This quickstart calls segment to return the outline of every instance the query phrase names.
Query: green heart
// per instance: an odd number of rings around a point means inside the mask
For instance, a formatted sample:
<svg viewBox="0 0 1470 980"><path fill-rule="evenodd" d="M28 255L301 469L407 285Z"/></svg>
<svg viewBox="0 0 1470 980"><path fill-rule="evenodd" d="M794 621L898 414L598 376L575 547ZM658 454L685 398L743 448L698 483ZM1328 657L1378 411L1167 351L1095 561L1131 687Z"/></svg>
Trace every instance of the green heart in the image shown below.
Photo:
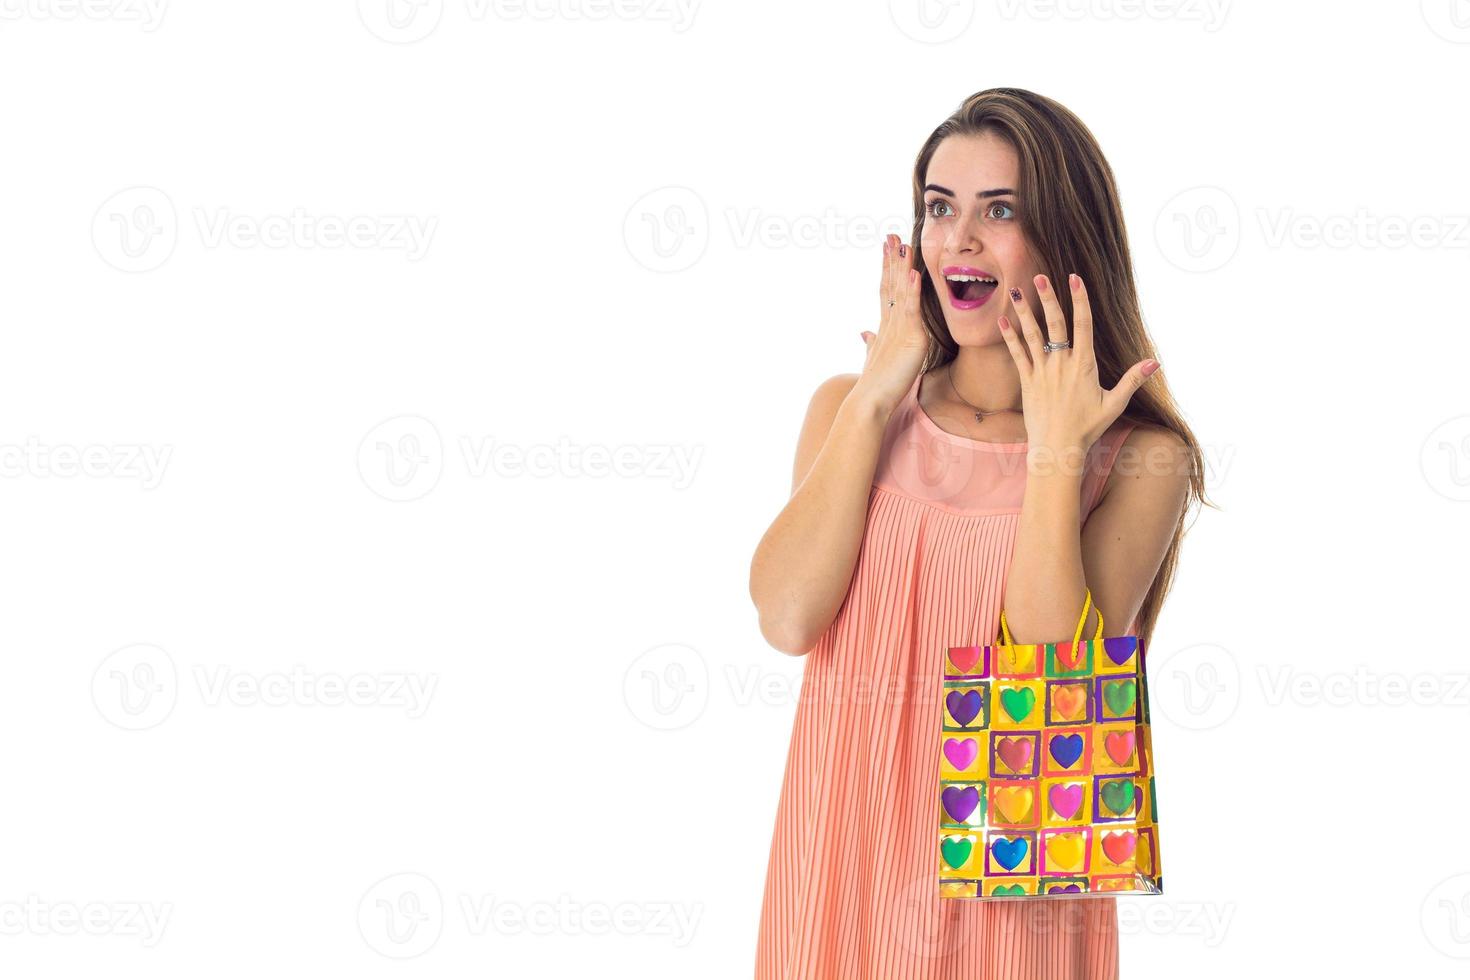
<svg viewBox="0 0 1470 980"><path fill-rule="evenodd" d="M1029 716L1035 706L1036 696L1034 691L1030 688L1004 689L1001 694L1002 705L1007 714L1015 721L1019 722Z"/></svg>
<svg viewBox="0 0 1470 980"><path fill-rule="evenodd" d="M998 886L993 889L992 894L997 896L1004 895L1013 895L1018 896L1026 894L1022 885L1016 884L1005 886L1007 885Z"/></svg>
<svg viewBox="0 0 1470 980"><path fill-rule="evenodd" d="M1132 679L1128 679L1104 684L1104 699L1109 709L1115 717L1124 716L1130 713L1134 707L1136 696L1136 688L1135 683Z"/></svg>
<svg viewBox="0 0 1470 980"><path fill-rule="evenodd" d="M970 839L952 839L946 838L941 843L942 856L951 869L958 869L968 861L972 853L973 843Z"/></svg>
<svg viewBox="0 0 1470 980"><path fill-rule="evenodd" d="M1102 802L1114 813L1121 814L1131 811L1134 803L1135 793L1135 785L1130 781L1117 781L1104 784L1101 790Z"/></svg>

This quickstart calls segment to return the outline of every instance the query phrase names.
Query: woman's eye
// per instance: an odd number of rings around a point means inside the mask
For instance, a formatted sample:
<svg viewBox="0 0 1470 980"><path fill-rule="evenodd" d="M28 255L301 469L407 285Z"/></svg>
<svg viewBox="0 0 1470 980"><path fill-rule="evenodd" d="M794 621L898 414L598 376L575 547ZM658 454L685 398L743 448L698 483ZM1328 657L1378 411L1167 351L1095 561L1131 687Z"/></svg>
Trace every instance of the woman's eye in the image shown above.
<svg viewBox="0 0 1470 980"><path fill-rule="evenodd" d="M937 208L949 208L948 203L942 200L933 200L927 205L926 209L931 216L936 217L947 216L937 213Z"/></svg>
<svg viewBox="0 0 1470 980"><path fill-rule="evenodd" d="M1013 212L1010 206L1002 202L994 202L987 211L992 217L1009 218ZM994 213L997 208L1001 209L1006 213L998 215Z"/></svg>

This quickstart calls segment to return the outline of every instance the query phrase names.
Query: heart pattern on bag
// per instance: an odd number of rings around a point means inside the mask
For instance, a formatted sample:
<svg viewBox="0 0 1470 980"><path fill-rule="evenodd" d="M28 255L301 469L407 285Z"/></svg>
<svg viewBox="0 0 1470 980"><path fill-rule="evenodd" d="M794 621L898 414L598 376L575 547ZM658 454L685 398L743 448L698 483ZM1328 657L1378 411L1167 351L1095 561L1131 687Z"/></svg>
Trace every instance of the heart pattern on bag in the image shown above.
<svg viewBox="0 0 1470 980"><path fill-rule="evenodd" d="M1120 766L1125 766L1132 760L1134 749L1134 733L1131 731L1109 732L1105 738L1105 750L1114 763Z"/></svg>
<svg viewBox="0 0 1470 980"><path fill-rule="evenodd" d="M1032 743L1029 739L1013 737L1003 737L998 740L996 752L1001 761L1014 773L1021 773L1029 770L1033 749Z"/></svg>
<svg viewBox="0 0 1470 980"><path fill-rule="evenodd" d="M1025 822L1031 813L1035 798L1032 790L1022 787L1003 787L996 790L994 798L997 813L1008 823L1017 824Z"/></svg>
<svg viewBox="0 0 1470 980"><path fill-rule="evenodd" d="M978 805L980 798L979 788L972 786L960 787L954 786L944 788L942 795L943 804L946 811L955 823L963 823L967 821Z"/></svg>
<svg viewBox="0 0 1470 980"><path fill-rule="evenodd" d="M1008 871L1014 870L1025 859L1029 849L1029 840L1022 837L1012 838L998 837L991 843L991 853L997 863Z"/></svg>
<svg viewBox="0 0 1470 980"><path fill-rule="evenodd" d="M1035 691L1029 688L1003 689L1000 696L1002 707L1014 722L1021 722L1029 716L1035 708L1036 700Z"/></svg>
<svg viewBox="0 0 1470 980"><path fill-rule="evenodd" d="M982 698L978 691L951 691L946 696L946 707L954 721L961 726L967 726L980 714L982 706Z"/></svg>
<svg viewBox="0 0 1470 980"><path fill-rule="evenodd" d="M945 741L943 749L945 756L954 768L961 771L968 770L978 757L978 745L975 739L971 738L958 739L950 738Z"/></svg>
<svg viewBox="0 0 1470 980"><path fill-rule="evenodd" d="M981 648L970 645L970 647L958 647L950 649L950 661L958 670L960 674L968 674L973 673L973 669L980 660Z"/></svg>
<svg viewBox="0 0 1470 980"><path fill-rule="evenodd" d="M1084 750L1084 740L1081 734L1075 733L1053 735L1049 743L1049 750L1052 757L1060 767L1065 769L1070 768L1080 759Z"/></svg>
<svg viewBox="0 0 1470 980"><path fill-rule="evenodd" d="M1145 655L1142 637L1104 637L1101 616L1094 636L1076 642L964 644L943 649L940 718L939 867L935 893L941 899L1057 900L1093 894L1162 892Z"/></svg>
<svg viewBox="0 0 1470 980"><path fill-rule="evenodd" d="M1077 814L1081 807L1083 800L1083 788L1081 784L1053 784L1048 791L1048 802L1054 814L1061 820L1070 820Z"/></svg>

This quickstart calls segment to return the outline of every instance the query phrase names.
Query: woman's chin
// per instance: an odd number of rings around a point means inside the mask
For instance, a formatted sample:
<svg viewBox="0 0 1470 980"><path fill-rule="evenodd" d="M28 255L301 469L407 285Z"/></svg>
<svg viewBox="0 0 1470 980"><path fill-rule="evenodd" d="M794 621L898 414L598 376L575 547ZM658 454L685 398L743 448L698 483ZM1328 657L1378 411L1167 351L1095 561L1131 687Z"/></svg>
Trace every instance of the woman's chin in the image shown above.
<svg viewBox="0 0 1470 980"><path fill-rule="evenodd" d="M970 318L965 323L946 322L951 338L961 347L983 346L1005 343L998 324L993 320L986 322L978 318Z"/></svg>

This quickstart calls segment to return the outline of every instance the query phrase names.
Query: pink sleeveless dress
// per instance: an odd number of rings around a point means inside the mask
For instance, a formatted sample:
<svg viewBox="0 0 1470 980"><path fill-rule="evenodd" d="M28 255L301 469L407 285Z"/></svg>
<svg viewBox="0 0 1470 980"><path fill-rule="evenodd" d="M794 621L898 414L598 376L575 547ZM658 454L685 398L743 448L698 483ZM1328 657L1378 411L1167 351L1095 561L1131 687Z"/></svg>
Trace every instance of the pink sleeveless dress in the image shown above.
<svg viewBox="0 0 1470 980"><path fill-rule="evenodd" d="M1026 443L986 443L944 432L919 406L919 377L889 419L872 487L866 527L848 595L830 627L807 655L771 846L757 944L756 980L1111 980L1119 975L1115 897L1026 902L940 899L937 891L936 812L943 651L949 646L990 643L995 640L1026 480ZM1134 423L1121 418L1091 448L1081 490L1083 521L1096 504L1117 453Z"/></svg>

